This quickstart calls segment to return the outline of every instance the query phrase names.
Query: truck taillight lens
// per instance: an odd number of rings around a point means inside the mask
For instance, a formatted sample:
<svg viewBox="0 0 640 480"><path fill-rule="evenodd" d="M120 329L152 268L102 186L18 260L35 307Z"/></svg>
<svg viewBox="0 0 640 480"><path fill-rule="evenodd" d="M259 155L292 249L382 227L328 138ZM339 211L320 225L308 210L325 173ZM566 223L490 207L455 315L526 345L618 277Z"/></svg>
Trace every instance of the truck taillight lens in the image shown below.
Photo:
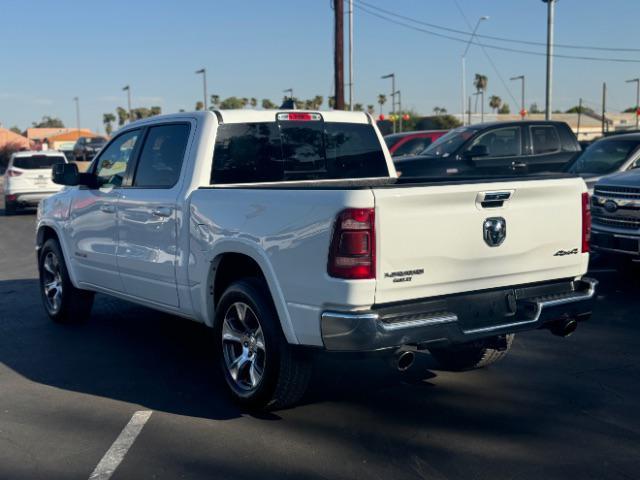
<svg viewBox="0 0 640 480"><path fill-rule="evenodd" d="M328 268L329 275L336 278L351 279L370 279L375 278L375 215L373 209L347 209L338 214L329 253Z"/></svg>
<svg viewBox="0 0 640 480"><path fill-rule="evenodd" d="M585 192L582 195L582 253L588 253L590 249L589 247L591 232L591 222L590 199L589 194Z"/></svg>
<svg viewBox="0 0 640 480"><path fill-rule="evenodd" d="M16 170L12 169L8 169L7 173L8 177L16 177L22 175L23 172Z"/></svg>

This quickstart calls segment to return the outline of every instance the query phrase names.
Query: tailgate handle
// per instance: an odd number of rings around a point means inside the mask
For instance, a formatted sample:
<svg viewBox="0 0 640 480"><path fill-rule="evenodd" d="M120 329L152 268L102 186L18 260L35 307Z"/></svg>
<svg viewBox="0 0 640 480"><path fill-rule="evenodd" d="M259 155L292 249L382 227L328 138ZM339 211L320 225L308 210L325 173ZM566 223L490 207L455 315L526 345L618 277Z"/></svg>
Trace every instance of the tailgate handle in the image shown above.
<svg viewBox="0 0 640 480"><path fill-rule="evenodd" d="M504 202L508 201L511 197L513 191L503 191L499 192L480 192L478 195L477 201L481 206L483 208L498 208L503 206Z"/></svg>

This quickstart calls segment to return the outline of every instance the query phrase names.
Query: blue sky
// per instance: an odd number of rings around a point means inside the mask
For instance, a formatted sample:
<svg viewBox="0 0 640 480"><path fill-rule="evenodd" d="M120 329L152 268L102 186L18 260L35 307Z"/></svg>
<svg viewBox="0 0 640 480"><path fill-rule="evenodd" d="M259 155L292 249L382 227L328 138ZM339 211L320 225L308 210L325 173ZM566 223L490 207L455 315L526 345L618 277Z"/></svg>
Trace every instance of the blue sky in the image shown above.
<svg viewBox="0 0 640 480"><path fill-rule="evenodd" d="M333 15L329 0L276 0L142 1L76 2L70 1L0 0L2 60L0 79L0 122L6 127L17 125L23 129L44 115L58 116L70 126L75 126L74 96L80 96L82 127L94 129L101 126L102 113L127 105L123 85L131 84L134 107L160 105L167 114L182 108L191 110L202 95L201 78L193 72L204 65L207 69L209 93L281 100L282 90L291 86L298 98L332 94L332 39ZM427 115L436 106L443 106L453 113L460 111L460 60L464 44L410 30L355 10L355 101L364 104L375 104L378 93L390 93L390 82L379 79L380 75L395 71L405 105ZM640 3L636 0L560 0L556 9L556 43L638 48L636 21L640 16ZM623 81L640 75L640 63L624 64L555 59L554 108L565 109L577 103L580 96L599 109L602 81L608 82L611 110L623 109L634 103L634 88ZM472 23L481 15L490 16L478 33L544 43L546 32L546 6L539 0L457 0ZM508 77L525 73L528 82L527 103L544 104L544 57L488 50L493 61L519 103L519 86ZM369 3L418 20L463 30L468 28L453 0L365 0ZM467 58L468 85L476 71L489 77L488 94L497 94L516 111L517 107L479 47L472 46ZM640 59L640 52L601 52L564 50L560 53ZM514 45L518 48L543 51L543 47Z"/></svg>

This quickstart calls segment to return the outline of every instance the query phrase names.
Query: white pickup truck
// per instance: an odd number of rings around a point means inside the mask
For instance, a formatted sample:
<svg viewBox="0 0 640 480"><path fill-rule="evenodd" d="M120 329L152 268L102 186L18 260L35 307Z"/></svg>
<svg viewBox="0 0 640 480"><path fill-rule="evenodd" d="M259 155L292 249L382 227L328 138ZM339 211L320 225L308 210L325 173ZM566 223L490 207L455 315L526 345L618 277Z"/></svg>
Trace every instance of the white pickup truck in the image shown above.
<svg viewBox="0 0 640 480"><path fill-rule="evenodd" d="M590 214L585 184L579 177L399 179L383 139L369 114L355 112L243 111L192 112L156 117L127 125L111 139L84 174L73 163L55 166L52 179L68 188L40 203L37 226L37 245L42 299L48 315L57 322L81 321L89 316L94 292L108 294L211 326L214 350L232 395L246 406L275 408L291 404L299 399L310 381L310 351L387 352L402 370L410 365L415 351L429 350L445 368L464 369L489 364L507 353L514 333L545 327L562 336L572 332L578 321L589 316L596 282L583 277L587 269Z"/></svg>

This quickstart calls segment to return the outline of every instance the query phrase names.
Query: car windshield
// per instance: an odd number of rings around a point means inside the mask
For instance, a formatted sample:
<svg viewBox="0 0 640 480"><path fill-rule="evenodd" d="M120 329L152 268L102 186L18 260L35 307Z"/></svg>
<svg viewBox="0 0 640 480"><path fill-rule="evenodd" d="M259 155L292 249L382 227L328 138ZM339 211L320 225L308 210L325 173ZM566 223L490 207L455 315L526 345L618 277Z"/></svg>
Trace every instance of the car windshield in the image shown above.
<svg viewBox="0 0 640 480"><path fill-rule="evenodd" d="M96 137L88 140L87 143L93 146L100 145L102 145L106 143L106 141L104 138Z"/></svg>
<svg viewBox="0 0 640 480"><path fill-rule="evenodd" d="M606 174L614 172L622 166L628 158L631 153L640 145L640 141L634 140L605 140L596 142L591 145L579 156L570 169L571 173L584 174Z"/></svg>
<svg viewBox="0 0 640 480"><path fill-rule="evenodd" d="M15 157L13 165L14 167L22 169L46 169L51 167L56 164L64 163L65 161L63 156L35 155L31 156L27 156Z"/></svg>
<svg viewBox="0 0 640 480"><path fill-rule="evenodd" d="M447 157L452 154L463 144L477 133L477 128L462 127L452 130L435 141L421 153L421 155L443 157Z"/></svg>

